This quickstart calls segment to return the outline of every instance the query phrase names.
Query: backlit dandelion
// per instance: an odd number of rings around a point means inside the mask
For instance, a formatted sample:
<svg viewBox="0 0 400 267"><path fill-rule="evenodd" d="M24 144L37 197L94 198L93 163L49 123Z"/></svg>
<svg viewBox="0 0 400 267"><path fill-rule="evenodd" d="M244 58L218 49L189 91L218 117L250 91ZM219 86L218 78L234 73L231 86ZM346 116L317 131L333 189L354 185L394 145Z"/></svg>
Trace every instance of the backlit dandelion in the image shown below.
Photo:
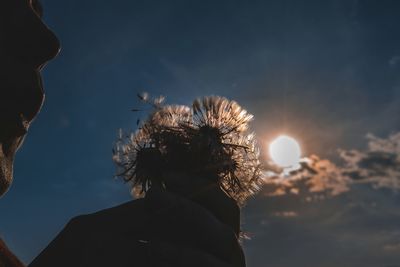
<svg viewBox="0 0 400 267"><path fill-rule="evenodd" d="M177 171L189 174L199 174L208 179L215 179L226 192L240 204L244 203L245 199L257 192L262 182L259 158L259 152L254 133L249 132L249 123L254 117L236 103L222 97L212 96L198 99L193 102L192 107L175 105L161 105L160 101L155 101L154 110L135 133L125 134L121 133L115 145L113 158L118 168L117 176L132 183L134 191L144 193L154 184L163 185L163 175L170 171ZM147 95L146 102L150 101Z"/></svg>

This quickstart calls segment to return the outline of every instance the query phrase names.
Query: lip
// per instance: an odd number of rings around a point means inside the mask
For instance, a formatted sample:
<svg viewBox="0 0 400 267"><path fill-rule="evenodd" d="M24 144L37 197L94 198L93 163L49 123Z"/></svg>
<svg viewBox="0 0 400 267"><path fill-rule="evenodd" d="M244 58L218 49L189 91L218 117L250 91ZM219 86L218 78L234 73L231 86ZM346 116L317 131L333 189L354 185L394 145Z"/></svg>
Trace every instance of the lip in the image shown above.
<svg viewBox="0 0 400 267"><path fill-rule="evenodd" d="M46 65L47 63L48 62L44 63L38 66L37 71L40 76L40 73Z"/></svg>
<svg viewBox="0 0 400 267"><path fill-rule="evenodd" d="M35 69L31 69L27 72L25 77L25 81L19 84L15 84L16 88L18 88L20 92L17 96L18 98L15 99L19 106L17 112L22 115L20 116L24 119L29 123L33 120L42 107L44 99L44 95L43 84L39 68Z"/></svg>
<svg viewBox="0 0 400 267"><path fill-rule="evenodd" d="M13 136L20 136L26 134L30 123L39 111L42 105L44 99L44 95L42 81L39 69L30 68L26 66L18 65L14 66L15 68L20 70L16 73L15 69L9 69L4 73L0 73L3 88L7 88L2 93L3 98L0 102L0 118L2 126L5 126L0 133L0 143Z"/></svg>
<svg viewBox="0 0 400 267"><path fill-rule="evenodd" d="M1 124L2 123L4 127L2 133L1 131L0 143L3 147L4 154L9 154L10 150L14 147L18 148L21 144L21 140L26 134L28 130L29 124L22 114L11 114L8 116L3 116Z"/></svg>

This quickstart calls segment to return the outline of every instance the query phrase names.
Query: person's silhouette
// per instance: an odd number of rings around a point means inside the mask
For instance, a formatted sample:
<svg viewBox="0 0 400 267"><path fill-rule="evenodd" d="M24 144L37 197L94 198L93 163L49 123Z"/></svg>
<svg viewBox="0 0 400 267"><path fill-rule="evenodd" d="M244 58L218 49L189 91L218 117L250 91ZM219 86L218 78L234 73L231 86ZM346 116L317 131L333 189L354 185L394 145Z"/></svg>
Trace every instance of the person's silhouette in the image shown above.
<svg viewBox="0 0 400 267"><path fill-rule="evenodd" d="M250 117L235 102L220 98L205 98L215 111L207 122L196 124L196 120L188 121L184 120L193 116L184 113L190 108L174 108L174 106L157 106L155 111L133 136L129 136L127 140L119 139L114 150L114 159L120 171L119 175L133 184L134 189L141 191L144 197L107 210L74 218L65 228L29 266L33 267L52 266L151 266L245 266L244 256L238 241L240 232L240 211L237 204L250 194L257 185L257 156L251 150L251 136L246 136L244 129ZM221 115L221 123L218 127L211 125L208 121L214 121L216 114ZM222 119L234 118L239 122L230 119L231 125ZM227 110L217 110L225 106Z"/></svg>
<svg viewBox="0 0 400 267"><path fill-rule="evenodd" d="M0 197L7 191L12 182L14 157L16 152L21 145L31 122L40 110L44 97L40 74L40 71L49 60L56 56L60 48L57 38L45 25L41 20L42 12L40 4L35 0L2 0L0 4L0 117ZM0 267L22 266L21 262L8 250L4 242L0 238ZM0 211L0 217L4 216Z"/></svg>
<svg viewBox="0 0 400 267"><path fill-rule="evenodd" d="M70 221L65 228L29 266L33 267L46 266L115 266L121 267L136 266L140 267L149 266L165 266L222 267L245 266L244 257L233 229L221 222L203 206L195 202L170 192L153 188L149 191L144 199L135 200L110 209L87 215L77 217ZM209 198L207 194L220 195L219 190L215 187L203 191L206 195L202 197ZM225 208L230 209L236 206L228 201ZM226 196L219 195L220 200Z"/></svg>

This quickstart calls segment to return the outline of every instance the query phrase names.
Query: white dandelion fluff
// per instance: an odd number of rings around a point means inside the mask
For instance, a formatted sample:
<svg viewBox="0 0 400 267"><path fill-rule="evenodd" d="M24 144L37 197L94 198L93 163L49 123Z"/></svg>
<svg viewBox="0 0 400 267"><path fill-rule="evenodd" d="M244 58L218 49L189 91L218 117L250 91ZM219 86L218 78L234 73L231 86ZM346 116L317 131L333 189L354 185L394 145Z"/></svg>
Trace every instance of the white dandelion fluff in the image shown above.
<svg viewBox="0 0 400 267"><path fill-rule="evenodd" d="M176 105L160 105L164 100L156 102L155 109L135 133L120 134L113 150L113 159L117 166L117 176L132 183L133 191L144 193L154 184L163 185L163 174L169 171L179 171L189 174L204 175L204 177L213 177L225 191L241 205L245 200L259 190L262 182L259 158L259 151L254 134L249 131L249 122L254 118L236 102L217 96L199 98L193 102L192 107ZM144 101L149 102L148 94Z"/></svg>

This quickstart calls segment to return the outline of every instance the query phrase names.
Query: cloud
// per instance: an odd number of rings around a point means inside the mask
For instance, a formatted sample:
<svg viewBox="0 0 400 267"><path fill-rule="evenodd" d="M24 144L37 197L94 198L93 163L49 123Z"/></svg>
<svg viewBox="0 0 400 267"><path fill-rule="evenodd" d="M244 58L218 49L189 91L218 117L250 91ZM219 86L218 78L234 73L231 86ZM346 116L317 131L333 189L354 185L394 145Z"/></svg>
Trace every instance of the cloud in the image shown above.
<svg viewBox="0 0 400 267"><path fill-rule="evenodd" d="M273 213L273 216L278 217L286 217L284 218L297 217L298 215L298 213L294 211L280 211L282 212L277 212Z"/></svg>
<svg viewBox="0 0 400 267"><path fill-rule="evenodd" d="M384 250L387 251L400 253L400 243L396 243L394 244L388 244L383 247Z"/></svg>
<svg viewBox="0 0 400 267"><path fill-rule="evenodd" d="M307 195L309 200L313 199L324 198L327 196L335 196L350 190L349 185L351 182L350 178L342 173L342 169L327 159L320 159L317 155L313 155L303 159L301 163L301 167L297 170L292 171L287 174L279 174L270 171L266 172L265 187L263 190L263 194L267 196L276 196L288 194L301 195Z"/></svg>
<svg viewBox="0 0 400 267"><path fill-rule="evenodd" d="M315 155L303 159L299 169L285 173L277 167L270 164L266 166L265 173L265 187L262 192L266 196L276 196L288 194L300 195L304 196L310 201L336 196L349 191L351 187L357 184L367 184L376 189L380 188L384 188L396 191L400 190L400 132L389 135L387 138L380 138L372 134L366 134L367 144L367 148L363 151L353 149L349 150L339 149L338 154L340 158L340 164L336 164L332 161L327 159L322 159Z"/></svg>
<svg viewBox="0 0 400 267"><path fill-rule="evenodd" d="M367 183L376 188L386 188L398 191L400 188L400 132L391 134L388 138L379 138L372 134L367 134L368 146L365 151L349 150L351 151L341 150L339 152L345 163L342 169L342 173L352 178L353 183Z"/></svg>

